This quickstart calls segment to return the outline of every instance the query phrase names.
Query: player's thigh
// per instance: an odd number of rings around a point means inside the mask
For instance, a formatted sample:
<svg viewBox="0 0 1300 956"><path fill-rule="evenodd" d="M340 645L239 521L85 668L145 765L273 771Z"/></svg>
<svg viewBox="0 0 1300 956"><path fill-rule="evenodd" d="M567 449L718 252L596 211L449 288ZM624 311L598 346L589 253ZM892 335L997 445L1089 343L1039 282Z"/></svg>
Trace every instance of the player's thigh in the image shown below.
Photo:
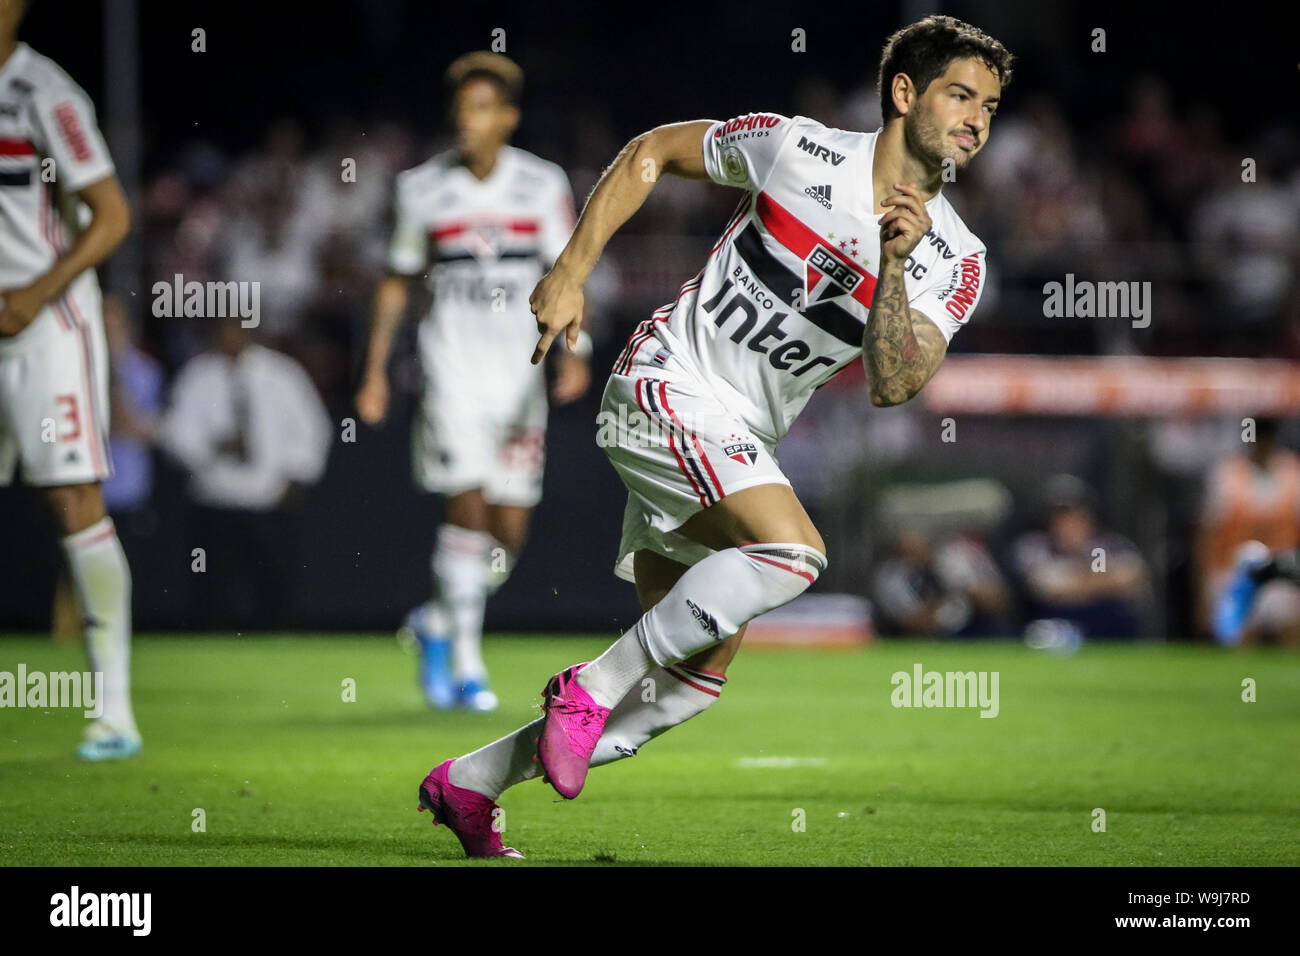
<svg viewBox="0 0 1300 956"><path fill-rule="evenodd" d="M754 486L730 494L692 517L679 530L688 537L716 550L756 543L774 542L803 544L825 554L825 543L791 487L774 483Z"/></svg>
<svg viewBox="0 0 1300 956"><path fill-rule="evenodd" d="M634 559L634 570L637 592L643 611L647 611L661 600L689 568L653 551L646 549L637 552ZM746 626L742 626L737 632L718 644L698 652L684 661L688 667L723 674L740 649Z"/></svg>

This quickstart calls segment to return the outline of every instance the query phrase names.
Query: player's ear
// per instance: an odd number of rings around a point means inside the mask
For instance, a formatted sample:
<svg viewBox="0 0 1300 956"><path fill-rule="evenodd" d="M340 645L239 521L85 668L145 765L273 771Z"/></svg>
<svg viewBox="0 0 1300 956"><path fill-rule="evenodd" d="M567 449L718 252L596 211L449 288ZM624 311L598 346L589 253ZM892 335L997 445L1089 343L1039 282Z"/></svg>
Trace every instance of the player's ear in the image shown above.
<svg viewBox="0 0 1300 956"><path fill-rule="evenodd" d="M513 134L517 128L521 117L521 112L518 106L511 104L507 104L507 110L508 116L507 120L509 133Z"/></svg>
<svg viewBox="0 0 1300 956"><path fill-rule="evenodd" d="M895 109L899 115L906 115L914 101L916 96L916 88L907 74L900 72L893 77L890 87L891 96Z"/></svg>

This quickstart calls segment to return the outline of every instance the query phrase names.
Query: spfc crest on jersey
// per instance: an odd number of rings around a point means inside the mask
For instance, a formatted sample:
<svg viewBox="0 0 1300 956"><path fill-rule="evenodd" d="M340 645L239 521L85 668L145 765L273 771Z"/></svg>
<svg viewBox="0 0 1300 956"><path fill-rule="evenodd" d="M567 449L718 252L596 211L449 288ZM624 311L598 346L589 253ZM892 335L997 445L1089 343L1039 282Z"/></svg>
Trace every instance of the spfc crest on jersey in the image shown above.
<svg viewBox="0 0 1300 956"><path fill-rule="evenodd" d="M474 224L468 231L466 241L470 251L478 258L485 259L497 259L504 245L505 231L501 224L489 221Z"/></svg>
<svg viewBox="0 0 1300 956"><path fill-rule="evenodd" d="M756 462L758 455L758 449L755 443L736 435L732 435L723 446L723 452L729 458L741 464L751 465Z"/></svg>
<svg viewBox="0 0 1300 956"><path fill-rule="evenodd" d="M864 278L863 274L833 252L827 244L818 241L805 259L805 302L809 305L845 296L851 297Z"/></svg>

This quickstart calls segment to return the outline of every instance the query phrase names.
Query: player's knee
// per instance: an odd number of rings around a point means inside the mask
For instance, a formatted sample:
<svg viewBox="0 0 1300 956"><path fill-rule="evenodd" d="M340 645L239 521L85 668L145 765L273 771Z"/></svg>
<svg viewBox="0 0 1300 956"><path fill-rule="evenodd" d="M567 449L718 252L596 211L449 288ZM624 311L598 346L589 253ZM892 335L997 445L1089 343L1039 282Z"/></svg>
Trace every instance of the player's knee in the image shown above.
<svg viewBox="0 0 1300 956"><path fill-rule="evenodd" d="M99 485L92 483L51 487L44 489L44 496L54 516L61 533L65 535L74 534L87 528L104 518L106 513Z"/></svg>
<svg viewBox="0 0 1300 956"><path fill-rule="evenodd" d="M781 603L792 599L812 585L826 568L827 560L823 550L800 542L784 542L780 543L763 543L744 546L739 549L750 561L756 569L764 573L773 583L778 591L785 596Z"/></svg>
<svg viewBox="0 0 1300 956"><path fill-rule="evenodd" d="M481 489L470 489L447 497L445 508L445 523L476 532L489 532L489 510Z"/></svg>

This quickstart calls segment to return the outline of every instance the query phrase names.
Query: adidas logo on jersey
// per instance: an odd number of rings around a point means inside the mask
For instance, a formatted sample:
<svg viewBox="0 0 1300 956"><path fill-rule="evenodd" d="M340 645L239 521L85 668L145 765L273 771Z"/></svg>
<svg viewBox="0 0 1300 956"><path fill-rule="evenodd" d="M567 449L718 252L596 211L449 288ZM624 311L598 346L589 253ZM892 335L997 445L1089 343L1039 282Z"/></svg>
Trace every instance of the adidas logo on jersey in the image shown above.
<svg viewBox="0 0 1300 956"><path fill-rule="evenodd" d="M824 206L828 210L832 208L831 195L832 188L829 184L819 186L810 186L805 188L805 194L810 196Z"/></svg>
<svg viewBox="0 0 1300 956"><path fill-rule="evenodd" d="M719 638L719 631L717 623L714 616L705 611L688 598L685 602L696 619L701 626L715 640Z"/></svg>

